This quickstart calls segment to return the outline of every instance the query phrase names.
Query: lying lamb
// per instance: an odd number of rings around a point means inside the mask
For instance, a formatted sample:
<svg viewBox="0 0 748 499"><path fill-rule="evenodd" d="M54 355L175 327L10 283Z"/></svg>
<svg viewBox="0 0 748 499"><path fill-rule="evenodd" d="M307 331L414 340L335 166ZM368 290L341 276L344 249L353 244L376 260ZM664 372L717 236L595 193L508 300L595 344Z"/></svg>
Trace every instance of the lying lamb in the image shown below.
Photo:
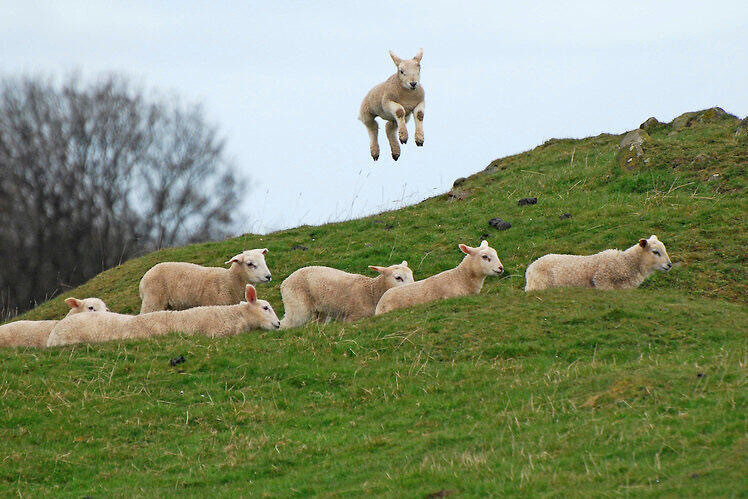
<svg viewBox="0 0 748 499"><path fill-rule="evenodd" d="M408 139L406 124L411 114L415 114L415 141L417 146L422 146L424 141L423 128L423 122L425 105L424 98L424 88L419 84L420 76L420 63L423 53L421 48L417 54L412 60L402 60L390 50L390 55L397 68L397 72L383 82L372 88L365 97L360 108L359 119L367 128L370 140L370 154L375 161L379 158L378 131L378 124L374 118L379 117L386 121L386 133L390 146L393 160L397 160L400 155L400 148L397 137L404 145ZM394 135L397 130L398 137Z"/></svg>
<svg viewBox="0 0 748 499"><path fill-rule="evenodd" d="M346 321L354 321L364 317L373 316L379 299L389 289L406 284L413 283L413 274L406 261L400 264L387 267L369 266L370 269L380 273L378 277L372 278L357 274L353 274L332 268L319 266L304 267L293 272L281 285L281 290L285 311L281 326L285 328L297 327L305 323L315 315L330 319L340 319Z"/></svg>
<svg viewBox="0 0 748 499"><path fill-rule="evenodd" d="M658 240L655 234L648 239L642 239L635 245L624 251L609 249L593 255L584 256L560 254L548 254L534 261L526 270L526 292L556 287L588 287L600 289L619 289L636 288L650 275L656 270L669 271L672 265L663 243Z"/></svg>
<svg viewBox="0 0 748 499"><path fill-rule="evenodd" d="M272 279L265 260L268 249L254 249L240 253L225 263L231 265L229 269L217 267L207 267L185 262L164 262L156 265L146 272L140 282L139 289L142 302L140 314L167 309L182 310L199 306L236 304L242 299L246 285L251 283L268 282Z"/></svg>
<svg viewBox="0 0 748 499"><path fill-rule="evenodd" d="M171 332L181 332L189 334L202 334L212 337L235 335L254 329L279 329L280 321L267 301L257 299L256 291L253 285L247 285L245 291L245 301L235 305L221 305L197 307L181 311L159 311L135 316L111 313L89 314L68 317L58 323L51 332L46 345L50 347L81 343L94 343L115 340L122 340L148 338L167 334Z"/></svg>
<svg viewBox="0 0 748 499"><path fill-rule="evenodd" d="M0 347L38 347L42 348L46 346L47 340L52 330L60 321L56 320L41 320L37 321L21 320L0 326ZM108 309L103 301L97 298L87 298L82 300L70 297L64 300L66 304L70 307L67 316L83 313L108 311Z"/></svg>
<svg viewBox="0 0 748 499"><path fill-rule="evenodd" d="M484 240L479 247L475 248L460 243L459 247L466 255L457 267L440 273L425 279L406 286L391 289L384 293L376 307L376 315L398 309L437 300L480 293L486 276L497 275L503 273L503 266L495 250Z"/></svg>

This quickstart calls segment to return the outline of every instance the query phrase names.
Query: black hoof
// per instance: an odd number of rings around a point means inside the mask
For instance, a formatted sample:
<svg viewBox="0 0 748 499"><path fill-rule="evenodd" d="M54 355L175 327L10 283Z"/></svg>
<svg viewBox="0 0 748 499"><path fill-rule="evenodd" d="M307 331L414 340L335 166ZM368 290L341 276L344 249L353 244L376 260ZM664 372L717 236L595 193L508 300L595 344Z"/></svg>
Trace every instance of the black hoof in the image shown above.
<svg viewBox="0 0 748 499"><path fill-rule="evenodd" d="M374 159L372 160L377 161L379 157L379 155L376 155L371 157Z"/></svg>
<svg viewBox="0 0 748 499"><path fill-rule="evenodd" d="M406 139L402 140L404 139L400 139L400 143L402 144L406 144L408 140L407 137Z"/></svg>
<svg viewBox="0 0 748 499"><path fill-rule="evenodd" d="M392 156L393 160L397 161L400 155L401 154L397 154L393 153Z"/></svg>
<svg viewBox="0 0 748 499"><path fill-rule="evenodd" d="M425 142L416 140L416 145L419 146L423 146L423 143Z"/></svg>

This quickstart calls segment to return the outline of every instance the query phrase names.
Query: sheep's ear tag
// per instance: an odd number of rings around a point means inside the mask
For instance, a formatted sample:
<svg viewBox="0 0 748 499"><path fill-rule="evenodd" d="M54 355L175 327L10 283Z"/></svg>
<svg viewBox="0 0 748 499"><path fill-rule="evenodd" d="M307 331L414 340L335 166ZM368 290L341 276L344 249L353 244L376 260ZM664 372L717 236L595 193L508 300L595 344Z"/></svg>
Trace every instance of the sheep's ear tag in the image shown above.
<svg viewBox="0 0 748 499"><path fill-rule="evenodd" d="M645 248L647 245L647 240L645 239L640 239L639 241L639 245L643 248Z"/></svg>

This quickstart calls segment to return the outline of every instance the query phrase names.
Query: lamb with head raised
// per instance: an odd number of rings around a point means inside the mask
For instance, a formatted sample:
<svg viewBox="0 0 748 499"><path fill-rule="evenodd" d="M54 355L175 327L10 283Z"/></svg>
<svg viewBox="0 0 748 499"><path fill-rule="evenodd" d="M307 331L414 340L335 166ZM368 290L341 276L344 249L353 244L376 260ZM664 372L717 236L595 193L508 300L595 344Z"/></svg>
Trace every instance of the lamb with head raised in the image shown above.
<svg viewBox="0 0 748 499"><path fill-rule="evenodd" d="M670 271L672 264L664 245L655 234L648 239L640 239L638 243L624 251L610 249L591 255L548 254L538 259L527 267L525 292L558 287L586 287L600 289L623 289L636 288L655 271Z"/></svg>
<svg viewBox="0 0 748 499"><path fill-rule="evenodd" d="M140 314L167 309L182 310L199 306L236 304L243 298L245 285L271 281L271 275L265 260L268 250L264 248L245 251L233 257L226 262L231 268L207 267L185 262L165 262L157 264L145 273L139 284L139 291L142 302Z"/></svg>
<svg viewBox="0 0 748 499"><path fill-rule="evenodd" d="M401 263L387 267L369 266L370 269L381 274L375 278L345 272L334 268L319 266L304 267L293 272L281 285L281 291L285 312L281 323L282 329L300 326L315 316L326 319L339 319L345 321L354 321L364 317L373 316L379 299L389 289L413 283L413 275L405 260Z"/></svg>
<svg viewBox="0 0 748 499"><path fill-rule="evenodd" d="M376 307L376 315L384 313L397 309L448 298L478 294L482 288L486 276L500 275L503 271L503 266L495 250L484 240L479 247L470 247L464 244L458 246L466 255L458 266L409 285L391 289L384 293Z"/></svg>

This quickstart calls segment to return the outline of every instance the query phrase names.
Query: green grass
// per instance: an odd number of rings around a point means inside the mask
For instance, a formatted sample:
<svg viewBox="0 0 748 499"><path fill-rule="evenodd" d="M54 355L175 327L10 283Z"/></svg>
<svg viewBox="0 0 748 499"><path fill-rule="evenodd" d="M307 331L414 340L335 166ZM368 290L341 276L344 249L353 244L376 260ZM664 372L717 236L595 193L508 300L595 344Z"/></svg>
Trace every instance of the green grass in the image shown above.
<svg viewBox="0 0 748 499"><path fill-rule="evenodd" d="M158 261L175 259L216 266L244 248L269 247L268 262L276 280L258 290L282 314L278 283L299 266L318 264L364 273L368 264L386 265L408 259L417 279L457 265L461 257L456 243L478 244L485 233L507 269L504 278L488 278L481 295L433 303L349 324L314 324L288 331L259 332L213 340L176 334L155 340L48 350L0 350L0 493L4 495L154 495L179 494L364 495L421 496L443 490L465 495L579 495L657 494L677 496L746 495L746 343L748 328L745 275L747 144L733 134L738 123L728 120L707 125L698 124L670 136L668 126L653 132L652 165L636 172L620 171L614 159L620 136L605 135L581 140L552 140L534 150L493 162L493 173L477 173L459 188L472 192L465 201L450 202L442 195L410 207L363 219L159 251L105 272L67 295L102 297L115 312L138 311L137 284L144 271ZM608 247L624 248L653 233L665 242L676 269L655 275L636 290L612 293L570 289L527 295L522 290L524 269L533 259L549 252L592 253ZM36 319L60 316L66 308L61 296L24 315ZM511 222L513 228L499 233L486 224L495 215ZM518 207L517 198L537 195L538 205ZM707 166L692 161L702 151L715 158ZM174 369L167 361L181 353L188 360ZM296 243L310 250L290 251Z"/></svg>

